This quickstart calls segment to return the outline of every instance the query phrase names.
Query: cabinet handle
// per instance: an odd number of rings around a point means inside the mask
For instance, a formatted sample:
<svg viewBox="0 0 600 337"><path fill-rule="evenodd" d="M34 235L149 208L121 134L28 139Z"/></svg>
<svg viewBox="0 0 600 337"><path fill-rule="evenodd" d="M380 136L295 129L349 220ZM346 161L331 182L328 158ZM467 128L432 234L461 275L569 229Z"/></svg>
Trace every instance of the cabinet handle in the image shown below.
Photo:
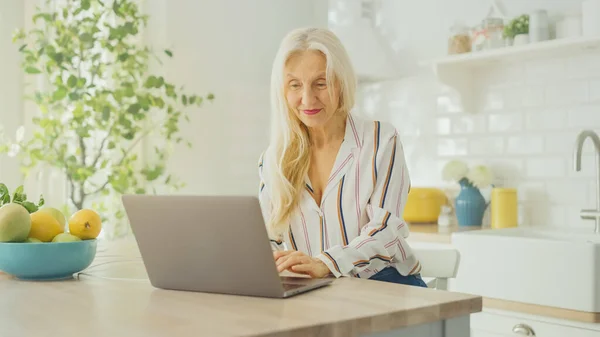
<svg viewBox="0 0 600 337"><path fill-rule="evenodd" d="M517 324L512 328L513 333L525 336L535 336L535 333L531 327L525 324Z"/></svg>

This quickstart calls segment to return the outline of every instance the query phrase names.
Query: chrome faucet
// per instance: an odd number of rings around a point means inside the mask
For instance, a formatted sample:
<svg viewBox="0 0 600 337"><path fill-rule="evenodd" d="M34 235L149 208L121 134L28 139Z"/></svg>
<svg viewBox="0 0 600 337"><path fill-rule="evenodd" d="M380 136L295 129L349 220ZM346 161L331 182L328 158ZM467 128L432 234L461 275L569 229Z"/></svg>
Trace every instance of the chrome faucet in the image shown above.
<svg viewBox="0 0 600 337"><path fill-rule="evenodd" d="M577 136L574 154L574 165L575 171L581 171L581 164L582 148L585 141L588 137L593 143L595 148L596 166L597 173L596 178L596 209L592 210L582 209L580 214L582 219L591 220L595 220L595 233L600 234L600 137L594 132L590 130L584 130Z"/></svg>

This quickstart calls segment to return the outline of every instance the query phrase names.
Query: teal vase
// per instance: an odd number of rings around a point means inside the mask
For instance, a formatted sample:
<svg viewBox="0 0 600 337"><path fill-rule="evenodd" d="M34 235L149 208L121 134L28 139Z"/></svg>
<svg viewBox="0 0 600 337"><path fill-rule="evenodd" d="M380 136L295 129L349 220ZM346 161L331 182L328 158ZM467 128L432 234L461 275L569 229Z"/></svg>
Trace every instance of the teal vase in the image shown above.
<svg viewBox="0 0 600 337"><path fill-rule="evenodd" d="M455 209L457 220L459 226L481 226L482 224L484 214L487 207L487 204L485 199L478 188L472 185L467 179L463 178L459 182L461 189L455 200Z"/></svg>

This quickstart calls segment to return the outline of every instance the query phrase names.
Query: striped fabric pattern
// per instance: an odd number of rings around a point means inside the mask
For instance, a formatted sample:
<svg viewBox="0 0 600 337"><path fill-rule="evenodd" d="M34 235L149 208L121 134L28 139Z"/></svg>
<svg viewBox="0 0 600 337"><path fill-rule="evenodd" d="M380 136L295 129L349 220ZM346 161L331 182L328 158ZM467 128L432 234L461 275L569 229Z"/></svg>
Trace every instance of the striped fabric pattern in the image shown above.
<svg viewBox="0 0 600 337"><path fill-rule="evenodd" d="M338 205L338 216L340 227L340 231L342 236L343 244L346 245L348 244L348 238L343 212L343 200L342 195L343 197L344 176L339 184L338 197L337 195Z"/></svg>
<svg viewBox="0 0 600 337"><path fill-rule="evenodd" d="M283 236L270 239L273 249L281 250L288 249L299 250L324 262L335 276L368 278L388 266L395 266L401 274L406 275L420 273L421 266L406 240L409 232L402 215L410 184L410 178L406 165L401 142L395 128L387 122L362 120L351 114L347 119L344 139L331 172L327 185L324 189L321 204L317 205L313 197L314 191L308 178L298 207L290 220L289 231ZM268 192L269 176L263 164L263 154L259 161L259 197L265 218L269 215L269 196Z"/></svg>

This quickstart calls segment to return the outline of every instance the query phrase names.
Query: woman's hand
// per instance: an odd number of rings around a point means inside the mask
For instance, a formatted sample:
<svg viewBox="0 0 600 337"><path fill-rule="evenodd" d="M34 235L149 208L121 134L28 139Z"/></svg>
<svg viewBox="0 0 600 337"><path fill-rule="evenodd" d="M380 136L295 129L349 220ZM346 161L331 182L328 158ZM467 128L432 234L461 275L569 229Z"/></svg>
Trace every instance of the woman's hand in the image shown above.
<svg viewBox="0 0 600 337"><path fill-rule="evenodd" d="M299 251L273 251L274 256L279 273L286 269L296 273L308 275L313 278L323 278L327 276L331 273L328 267L321 260L309 256Z"/></svg>

